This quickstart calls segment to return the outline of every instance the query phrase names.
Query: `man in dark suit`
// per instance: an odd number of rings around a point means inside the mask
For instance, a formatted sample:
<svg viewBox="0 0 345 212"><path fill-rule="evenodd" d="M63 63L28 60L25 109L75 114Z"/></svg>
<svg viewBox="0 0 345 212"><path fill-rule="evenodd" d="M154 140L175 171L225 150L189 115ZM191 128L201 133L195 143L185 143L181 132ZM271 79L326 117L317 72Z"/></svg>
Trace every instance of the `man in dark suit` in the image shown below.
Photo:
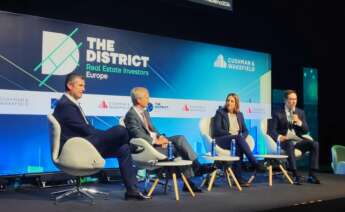
<svg viewBox="0 0 345 212"><path fill-rule="evenodd" d="M280 141L281 145L281 148L285 150L288 156L289 169L292 171L294 178L294 183L297 185L301 185L301 181L300 177L297 172L297 169L295 155L295 147L303 152L310 151L309 175L307 182L315 184L320 184L319 179L315 176L315 172L319 166L318 162L319 158L319 143L308 138L304 136L309 130L306 120L305 116L304 111L296 107L297 103L297 93L293 90L287 90L284 95L285 107L273 114L271 122L269 124L269 135L276 141Z"/></svg>
<svg viewBox="0 0 345 212"><path fill-rule="evenodd" d="M189 177L193 176L195 172L206 172L211 170L207 170L207 166L201 166L197 160L197 156L188 142L184 136L178 135L170 137L166 137L158 132L153 125L149 114L146 109L149 102L149 93L147 89L142 87L136 87L132 89L131 94L132 101L134 106L130 108L125 117L124 121L127 129L128 129L130 138L143 138L157 149L160 153L167 155L167 146L169 141L171 141L174 149L174 153L176 156L180 156L184 159L193 161L193 173L191 169L185 170L185 175ZM198 188L189 180L191 186L194 192L200 192L202 191ZM184 191L188 191L186 187L184 187Z"/></svg>
<svg viewBox="0 0 345 212"><path fill-rule="evenodd" d="M54 110L53 114L61 126L61 141L60 150L67 140L72 137L83 137L93 144L95 147L104 158L114 157L118 158L120 170L127 190L125 194L125 199L129 199L131 198L140 200L149 199L149 198L138 191L137 186L136 171L133 165L129 143L128 131L123 126L116 126L104 131L98 130L89 124L80 106L78 101L83 95L85 88L85 81L83 76L75 73L72 73L66 76L65 85L65 89L66 93L62 96Z"/></svg>

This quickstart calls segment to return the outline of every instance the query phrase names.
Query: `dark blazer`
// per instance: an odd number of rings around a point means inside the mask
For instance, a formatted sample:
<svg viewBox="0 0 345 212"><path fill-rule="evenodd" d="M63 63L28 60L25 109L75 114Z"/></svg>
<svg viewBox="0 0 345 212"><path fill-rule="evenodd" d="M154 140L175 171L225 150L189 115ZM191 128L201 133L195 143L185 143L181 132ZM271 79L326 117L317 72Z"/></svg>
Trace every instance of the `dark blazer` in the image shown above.
<svg viewBox="0 0 345 212"><path fill-rule="evenodd" d="M224 107L218 109L215 115L213 123L213 137L219 137L228 135L232 135L229 133L230 125L227 111ZM242 134L243 138L245 138L248 136L248 132L247 128L245 124L244 117L242 112L238 112L236 115L239 126L239 134Z"/></svg>
<svg viewBox="0 0 345 212"><path fill-rule="evenodd" d="M63 95L58 102L54 110L53 115L59 123L61 127L60 150L64 144L69 138L74 137L87 137L99 131L93 127L85 122L81 111L77 105L73 103L69 98Z"/></svg>
<svg viewBox="0 0 345 212"><path fill-rule="evenodd" d="M289 124L285 110L285 107L273 113L272 119L269 123L268 129L268 133L276 142L277 140L279 135L286 135L290 125L291 126L292 126L297 136L301 137L303 135L309 132L309 128L307 124L305 115L304 111L298 108L295 109L295 113L299 118L302 122L302 126L293 125Z"/></svg>
<svg viewBox="0 0 345 212"><path fill-rule="evenodd" d="M150 137L150 133L149 132L146 128L143 122L133 107L131 107L129 111L127 113L124 120L126 127L128 130L130 138L142 138L149 142L151 144L153 143L153 139ZM145 115L147 119L149 127L151 128L151 131L157 133L157 136L160 136L159 132L156 130L152 123L149 113L145 110Z"/></svg>

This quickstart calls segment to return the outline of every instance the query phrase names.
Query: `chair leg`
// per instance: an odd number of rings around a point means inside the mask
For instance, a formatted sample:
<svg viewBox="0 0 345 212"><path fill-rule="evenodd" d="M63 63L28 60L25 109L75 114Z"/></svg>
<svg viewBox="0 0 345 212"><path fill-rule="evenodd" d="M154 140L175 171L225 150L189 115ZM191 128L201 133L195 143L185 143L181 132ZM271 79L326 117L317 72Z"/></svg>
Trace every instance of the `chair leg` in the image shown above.
<svg viewBox="0 0 345 212"><path fill-rule="evenodd" d="M282 171L284 175L288 180L290 183L291 184L293 184L293 181L292 180L285 169L283 167L280 163L279 166L279 167L281 171Z"/></svg>
<svg viewBox="0 0 345 212"><path fill-rule="evenodd" d="M148 195L150 198L152 194L159 181L159 178L157 178L154 182L152 186L149 191Z"/></svg>
<svg viewBox="0 0 345 212"><path fill-rule="evenodd" d="M179 193L177 181L176 173L174 172L173 171L172 175L174 186L175 193L176 201L179 201Z"/></svg>
<svg viewBox="0 0 345 212"><path fill-rule="evenodd" d="M256 177L256 170L251 176L248 181L249 185L250 184L253 182Z"/></svg>
<svg viewBox="0 0 345 212"><path fill-rule="evenodd" d="M230 174L230 175L233 179L239 191L242 191L242 189L238 181L231 168L229 166L228 170L228 174Z"/></svg>
<svg viewBox="0 0 345 212"><path fill-rule="evenodd" d="M215 178L216 178L217 170L213 171L213 173L211 175L211 179L208 186L208 191L211 191Z"/></svg>
<svg viewBox="0 0 345 212"><path fill-rule="evenodd" d="M50 197L51 195L52 197L59 194L65 193L69 191L76 189L74 188L68 188L70 189L65 189L63 190L50 193Z"/></svg>
<svg viewBox="0 0 345 212"><path fill-rule="evenodd" d="M94 204L94 197L86 191L82 190L79 190L79 193L83 195L88 198L91 202L91 204Z"/></svg>
<svg viewBox="0 0 345 212"><path fill-rule="evenodd" d="M59 203L57 202L65 198L74 194L78 193L78 189L76 188L72 189L71 190L64 193L60 195L55 198L55 204Z"/></svg>
<svg viewBox="0 0 345 212"><path fill-rule="evenodd" d="M269 165L267 169L268 169L269 174L268 179L269 177L269 186L272 186L272 165Z"/></svg>
<svg viewBox="0 0 345 212"><path fill-rule="evenodd" d="M183 173L181 173L182 180L183 180L189 191L193 198L194 196L195 198L195 194L191 188L189 183L185 176L184 177Z"/></svg>
<svg viewBox="0 0 345 212"><path fill-rule="evenodd" d="M109 197L109 193L105 192L98 191L97 189L83 188L79 189L83 191L84 191L92 195L99 195L104 197L104 199L108 199Z"/></svg>
<svg viewBox="0 0 345 212"><path fill-rule="evenodd" d="M164 189L164 193L167 194L167 192L168 186L170 190L169 183L169 179L167 176L165 179Z"/></svg>
<svg viewBox="0 0 345 212"><path fill-rule="evenodd" d="M232 188L232 184L228 171L227 172L226 168L224 168L224 172L228 183L229 187Z"/></svg>
<svg viewBox="0 0 345 212"><path fill-rule="evenodd" d="M201 188L206 184L206 182L210 176L209 174L204 174L203 177L202 181L200 185L200 189Z"/></svg>

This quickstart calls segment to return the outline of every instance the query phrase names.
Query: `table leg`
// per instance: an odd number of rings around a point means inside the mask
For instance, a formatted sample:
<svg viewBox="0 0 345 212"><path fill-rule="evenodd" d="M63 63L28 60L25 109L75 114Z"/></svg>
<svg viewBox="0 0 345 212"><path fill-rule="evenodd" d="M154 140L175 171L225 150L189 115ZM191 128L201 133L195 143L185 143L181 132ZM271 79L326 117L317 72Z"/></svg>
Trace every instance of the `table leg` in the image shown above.
<svg viewBox="0 0 345 212"><path fill-rule="evenodd" d="M284 175L288 180L290 183L291 184L293 184L293 181L292 180L285 169L284 169L282 165L280 163L279 167L281 171L282 171Z"/></svg>
<svg viewBox="0 0 345 212"><path fill-rule="evenodd" d="M233 179L239 191L242 191L242 189L238 181L233 172L231 168L229 166L228 171L229 173Z"/></svg>
<svg viewBox="0 0 345 212"><path fill-rule="evenodd" d="M217 170L216 170L212 173L208 188L208 191L211 191L214 181L216 177Z"/></svg>
<svg viewBox="0 0 345 212"><path fill-rule="evenodd" d="M179 192L178 187L177 180L175 172L173 172L172 175L174 187L176 200L179 201Z"/></svg>
<svg viewBox="0 0 345 212"><path fill-rule="evenodd" d="M232 188L232 184L229 174L228 170L225 168L224 167L224 172L226 176L228 183L229 187Z"/></svg>
<svg viewBox="0 0 345 212"><path fill-rule="evenodd" d="M157 178L154 182L152 186L149 191L148 195L150 198L152 194L159 181L159 178Z"/></svg>
<svg viewBox="0 0 345 212"><path fill-rule="evenodd" d="M268 167L269 177L268 175L269 179L269 186L272 186L272 165L269 165Z"/></svg>
<svg viewBox="0 0 345 212"><path fill-rule="evenodd" d="M184 177L183 173L181 173L182 180L183 180L189 191L193 198L194 196L195 198L195 194L191 188L189 183L185 176Z"/></svg>

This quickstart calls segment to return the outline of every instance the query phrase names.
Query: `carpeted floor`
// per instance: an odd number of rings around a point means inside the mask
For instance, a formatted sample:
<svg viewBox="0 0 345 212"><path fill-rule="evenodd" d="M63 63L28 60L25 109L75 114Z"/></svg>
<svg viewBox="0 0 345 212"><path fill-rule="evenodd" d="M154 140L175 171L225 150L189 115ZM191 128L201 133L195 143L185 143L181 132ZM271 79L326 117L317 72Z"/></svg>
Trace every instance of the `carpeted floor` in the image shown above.
<svg viewBox="0 0 345 212"><path fill-rule="evenodd" d="M163 211L161 212L200 211L210 212L223 211L255 211L270 210L274 211L280 209L288 210L299 209L307 209L314 206L320 206L322 208L327 208L337 204L337 208L345 196L345 176L338 176L330 174L319 174L322 185L303 184L302 186L290 185L280 177L274 178L272 187L268 187L267 180L264 176L258 176L253 186L249 188L244 188L241 193L234 187L230 189L225 182L219 181L211 192L205 191L193 198L188 193L182 192L180 201L176 203L173 191L169 191L167 195L163 193L163 188L158 186L152 200L143 202L133 201L124 201L123 196L124 190L120 184L101 184L89 185L89 187L95 187L103 191L110 192L110 200L97 199L95 205L90 205L81 199L76 198L64 201L56 205L49 198L49 193L64 188L47 188L41 189L33 187L10 191L0 192L0 212L16 211L49 212L56 211L67 212L71 211L76 212L85 212L94 211L101 212L105 211L130 212L135 211L146 212Z"/></svg>

